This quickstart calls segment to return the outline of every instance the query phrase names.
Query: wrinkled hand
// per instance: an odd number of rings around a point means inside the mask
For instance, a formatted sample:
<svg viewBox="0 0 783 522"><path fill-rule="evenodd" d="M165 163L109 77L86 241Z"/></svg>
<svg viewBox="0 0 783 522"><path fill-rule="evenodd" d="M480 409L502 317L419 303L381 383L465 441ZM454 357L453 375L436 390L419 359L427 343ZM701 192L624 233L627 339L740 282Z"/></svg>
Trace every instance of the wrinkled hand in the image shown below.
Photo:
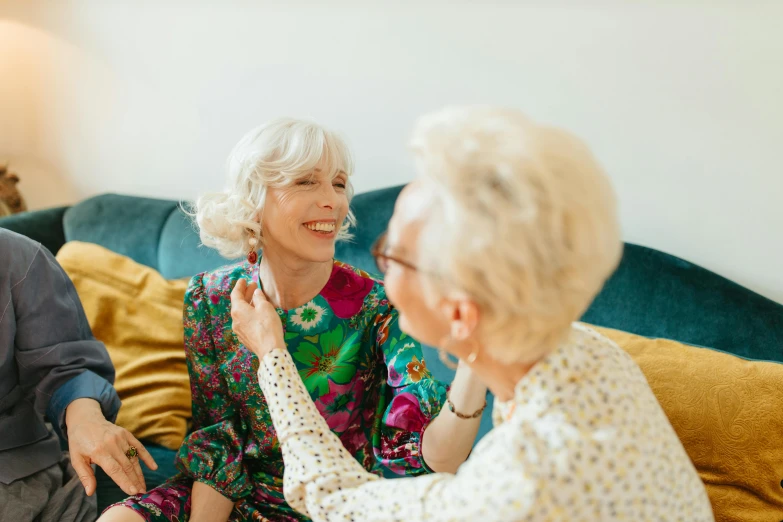
<svg viewBox="0 0 783 522"><path fill-rule="evenodd" d="M254 282L248 285L244 279L239 279L231 292L231 314L234 332L241 343L261 359L275 348L286 349L282 323L275 308Z"/></svg>
<svg viewBox="0 0 783 522"><path fill-rule="evenodd" d="M133 495L146 492L146 485L139 462L140 457L150 469L157 470L157 464L141 443L128 431L106 420L103 415L97 402L91 399L78 399L70 404L66 411L66 423L71 463L82 483L88 496L94 494L97 484L91 464L94 463L101 467L126 494ZM132 445L137 449L138 457L128 458L125 453Z"/></svg>

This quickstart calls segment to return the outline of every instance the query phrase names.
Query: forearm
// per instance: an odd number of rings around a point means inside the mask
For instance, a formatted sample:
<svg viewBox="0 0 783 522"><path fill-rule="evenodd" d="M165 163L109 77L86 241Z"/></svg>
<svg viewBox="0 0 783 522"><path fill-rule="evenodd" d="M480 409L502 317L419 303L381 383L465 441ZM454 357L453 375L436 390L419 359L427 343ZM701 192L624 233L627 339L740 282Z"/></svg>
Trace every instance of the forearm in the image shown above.
<svg viewBox="0 0 783 522"><path fill-rule="evenodd" d="M453 513L448 513L448 508L455 505L455 497L447 493L453 475L432 474L411 479L382 480L364 470L343 446L339 438L330 431L328 426L312 402L289 354L279 350L275 350L262 359L258 374L260 385L269 405L269 410L279 438L285 463L284 492L289 505L315 522L354 520L373 522L396 520L454 520ZM476 491L482 489L472 484L471 490ZM457 498L467 497L457 490ZM468 513L472 520L481 519Z"/></svg>
<svg viewBox="0 0 783 522"><path fill-rule="evenodd" d="M234 507L234 501L225 497L207 484L195 481L193 484L191 496L191 511L190 522L223 522L227 521Z"/></svg>
<svg viewBox="0 0 783 522"><path fill-rule="evenodd" d="M456 473L459 466L466 460L472 449L480 424L481 416L474 419L462 419L450 410L449 405L444 405L439 414L429 425L424 432L421 444L422 455L427 465L436 472ZM450 390L449 396L457 412L469 415L484 407L487 388L466 365L460 363Z"/></svg>
<svg viewBox="0 0 783 522"><path fill-rule="evenodd" d="M339 439L331 432L310 398L288 352L275 350L262 359L258 374L260 387L266 398L285 461L284 490L286 499L293 508L315 520L327 520L325 512L329 510L325 505L327 496L334 491L343 487L347 488L378 480L377 476L368 473L346 450Z"/></svg>

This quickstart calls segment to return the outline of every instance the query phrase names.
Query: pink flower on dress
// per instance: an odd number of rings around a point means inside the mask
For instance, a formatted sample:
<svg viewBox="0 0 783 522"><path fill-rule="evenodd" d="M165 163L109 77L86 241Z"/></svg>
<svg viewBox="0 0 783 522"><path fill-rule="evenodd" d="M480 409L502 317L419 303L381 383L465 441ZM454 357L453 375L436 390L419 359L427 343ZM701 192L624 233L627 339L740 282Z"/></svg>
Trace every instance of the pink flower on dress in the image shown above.
<svg viewBox="0 0 783 522"><path fill-rule="evenodd" d="M180 491L169 491L159 488L155 488L150 491L149 495L145 497L143 501L139 501L141 505L153 507L157 507L165 517L169 518L174 517L179 513L179 504L169 496L175 496ZM138 495L133 498L141 498Z"/></svg>
<svg viewBox="0 0 783 522"><path fill-rule="evenodd" d="M351 318L361 310L365 299L375 284L373 280L362 277L349 269L335 264L330 278L327 284L321 292L321 296L327 301L337 317L344 319Z"/></svg>
<svg viewBox="0 0 783 522"><path fill-rule="evenodd" d="M346 449L352 454L354 455L369 442L364 432L360 426L356 425L351 427L344 433L340 437L341 441Z"/></svg>
<svg viewBox="0 0 783 522"><path fill-rule="evenodd" d="M418 433L424 428L428 421L427 417L422 413L420 404L418 398L411 393L406 392L398 395L393 398L387 418L387 425L412 433Z"/></svg>
<svg viewBox="0 0 783 522"><path fill-rule="evenodd" d="M323 395L316 400L315 404L318 410L327 422L327 424L331 430L340 433L346 431L349 427L351 423L351 414L354 410L359 398L355 392L351 383L345 385L341 385L329 380L329 393Z"/></svg>

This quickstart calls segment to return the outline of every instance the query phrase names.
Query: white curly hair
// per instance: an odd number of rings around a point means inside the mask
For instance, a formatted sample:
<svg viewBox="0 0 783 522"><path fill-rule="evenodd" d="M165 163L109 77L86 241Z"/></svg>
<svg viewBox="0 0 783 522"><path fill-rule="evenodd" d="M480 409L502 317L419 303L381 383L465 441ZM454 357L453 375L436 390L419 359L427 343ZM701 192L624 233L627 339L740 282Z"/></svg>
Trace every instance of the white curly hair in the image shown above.
<svg viewBox="0 0 783 522"><path fill-rule="evenodd" d="M336 133L312 122L290 118L282 118L268 122L247 133L234 148L227 161L228 185L224 192L204 194L187 211L195 220L198 226L202 244L214 248L226 258L233 259L245 255L251 248L250 237L257 236L263 249L263 224L259 221L268 187L288 187L304 177L312 176L315 167L323 162L331 179L344 172L347 176L346 193L350 202L354 192L350 180L353 170L353 160L346 142ZM350 211L337 236L338 240L351 239L350 229L355 225L354 214Z"/></svg>
<svg viewBox="0 0 783 522"><path fill-rule="evenodd" d="M534 123L517 110L489 107L449 108L420 118L411 140L422 184L429 185L432 199L424 217L418 248L418 265L441 276L426 279L428 299L437 299L456 291L468 295L482 311L478 334L494 359L505 362L533 362L555 347L574 321L582 315L617 266L623 249L615 198L610 182L584 143L566 131Z"/></svg>

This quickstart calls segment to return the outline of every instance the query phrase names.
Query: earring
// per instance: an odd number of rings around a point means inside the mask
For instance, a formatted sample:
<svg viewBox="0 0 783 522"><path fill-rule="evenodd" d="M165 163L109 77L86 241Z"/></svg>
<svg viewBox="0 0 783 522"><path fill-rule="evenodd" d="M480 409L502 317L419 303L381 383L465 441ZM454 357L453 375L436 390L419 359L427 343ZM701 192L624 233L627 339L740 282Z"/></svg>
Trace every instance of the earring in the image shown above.
<svg viewBox="0 0 783 522"><path fill-rule="evenodd" d="M452 370L456 370L458 366L458 363L451 360L448 354L444 350L440 349L438 352L439 357L442 363L448 368Z"/></svg>
<svg viewBox="0 0 783 522"><path fill-rule="evenodd" d="M480 348L479 342L475 342L475 349L471 351L471 352L465 360L468 364L472 364L475 363L476 359L477 359Z"/></svg>
<svg viewBox="0 0 783 522"><path fill-rule="evenodd" d="M438 354L441 361L446 367L453 370L457 370L459 358L457 362L455 362L451 359L449 353L442 349L438 349ZM480 350L480 346L478 342L475 342L475 348L471 352L464 360L469 364L473 364L477 359ZM446 344L450 344L454 342L453 337L450 337Z"/></svg>
<svg viewBox="0 0 783 522"><path fill-rule="evenodd" d="M249 230L251 234L251 236L248 241L249 245L250 245L250 249L247 255L247 260L251 265L255 265L258 260L257 248L258 240L253 234L253 230Z"/></svg>

